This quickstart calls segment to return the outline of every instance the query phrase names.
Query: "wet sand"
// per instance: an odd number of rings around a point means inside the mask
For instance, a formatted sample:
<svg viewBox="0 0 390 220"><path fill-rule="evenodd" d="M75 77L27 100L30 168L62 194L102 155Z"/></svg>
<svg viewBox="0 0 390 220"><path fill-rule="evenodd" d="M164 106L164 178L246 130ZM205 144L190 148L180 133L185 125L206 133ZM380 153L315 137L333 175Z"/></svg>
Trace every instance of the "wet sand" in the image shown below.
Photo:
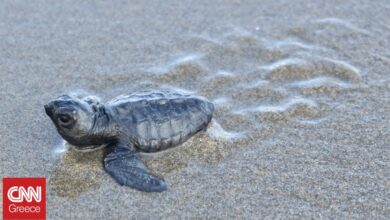
<svg viewBox="0 0 390 220"><path fill-rule="evenodd" d="M39 1L0 1L0 124L0 170L1 176L47 176L47 215L49 219L115 219L242 218L250 219L267 218L318 218L387 219L390 215L390 113L390 18L388 1L328 1L314 3L307 1L206 1L194 3L190 1L115 1L108 3L88 1L81 2L68 0L55 2ZM121 94L150 88L179 90L205 96L217 105L214 118L209 128L175 149L153 155L143 155L149 168L156 174L164 177L170 189L163 193L145 193L117 185L102 169L102 151L82 154L68 149L44 112L43 104L63 93L94 94L106 101Z"/></svg>

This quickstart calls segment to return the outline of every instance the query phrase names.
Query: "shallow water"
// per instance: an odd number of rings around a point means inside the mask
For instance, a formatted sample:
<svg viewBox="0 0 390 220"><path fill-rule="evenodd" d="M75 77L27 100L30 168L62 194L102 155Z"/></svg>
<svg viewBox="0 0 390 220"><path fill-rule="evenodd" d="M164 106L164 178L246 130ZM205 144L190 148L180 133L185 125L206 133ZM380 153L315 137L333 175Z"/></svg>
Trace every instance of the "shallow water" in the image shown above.
<svg viewBox="0 0 390 220"><path fill-rule="evenodd" d="M253 218L385 218L389 216L390 124L390 79L389 75L390 57L390 4L386 1L327 1L323 3L314 3L307 1L222 1L202 2L172 1L166 2L150 1L112 2L108 3L64 1L49 4L44 1L1 1L0 6L0 64L1 136L0 173L4 176L46 176L48 180L48 217L56 219L83 218L232 218L236 217ZM121 94L139 90L160 88L182 91L204 96L216 104L216 112L209 128L175 149L155 154L142 155L152 172L164 177L169 187L167 192L149 194L118 186L102 169L102 152L80 153L70 150L57 133L43 110L43 104L64 92L98 96L107 101Z"/></svg>

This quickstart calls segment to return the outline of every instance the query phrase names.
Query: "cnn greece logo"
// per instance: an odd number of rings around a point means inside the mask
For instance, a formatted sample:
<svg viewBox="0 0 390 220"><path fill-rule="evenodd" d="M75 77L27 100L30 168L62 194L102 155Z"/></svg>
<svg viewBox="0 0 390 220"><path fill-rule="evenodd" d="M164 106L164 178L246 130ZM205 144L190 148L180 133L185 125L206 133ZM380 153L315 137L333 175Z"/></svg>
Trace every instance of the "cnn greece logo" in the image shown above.
<svg viewBox="0 0 390 220"><path fill-rule="evenodd" d="M46 219L46 197L45 193L46 189L46 178L3 178L3 219Z"/></svg>

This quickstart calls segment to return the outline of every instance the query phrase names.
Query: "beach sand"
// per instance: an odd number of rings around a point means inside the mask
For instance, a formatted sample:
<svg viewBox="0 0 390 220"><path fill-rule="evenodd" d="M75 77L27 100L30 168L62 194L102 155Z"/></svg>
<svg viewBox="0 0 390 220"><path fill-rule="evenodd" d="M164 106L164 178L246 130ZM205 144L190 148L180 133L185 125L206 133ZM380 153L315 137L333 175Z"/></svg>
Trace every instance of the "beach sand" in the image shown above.
<svg viewBox="0 0 390 220"><path fill-rule="evenodd" d="M0 1L0 173L2 177L47 176L47 215L49 219L180 219L184 218L307 219L311 218L386 219L390 217L390 28L390 5L389 1L284 1L153 1L12 1ZM102 168L102 151L81 154L68 149L45 113L43 105L63 93L94 94L107 101L121 94L144 89L169 89L188 92L207 97L217 105L214 118L207 131L200 133L175 149L153 155L143 155L148 167L156 174L165 178L169 188L164 193L145 193L119 186Z"/></svg>

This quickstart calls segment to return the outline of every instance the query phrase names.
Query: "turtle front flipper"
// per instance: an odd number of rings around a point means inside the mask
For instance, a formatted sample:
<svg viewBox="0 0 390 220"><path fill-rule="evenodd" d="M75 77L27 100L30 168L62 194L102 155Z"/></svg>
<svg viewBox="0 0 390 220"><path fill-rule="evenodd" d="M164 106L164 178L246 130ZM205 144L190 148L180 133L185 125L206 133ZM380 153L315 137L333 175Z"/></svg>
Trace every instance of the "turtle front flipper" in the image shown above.
<svg viewBox="0 0 390 220"><path fill-rule="evenodd" d="M121 185L125 185L137 189L141 191L150 192L161 192L167 189L167 185L163 179L149 173L145 165L135 150L133 146L126 147L119 143L113 145L108 148L108 151L104 159L104 164L105 170Z"/></svg>

